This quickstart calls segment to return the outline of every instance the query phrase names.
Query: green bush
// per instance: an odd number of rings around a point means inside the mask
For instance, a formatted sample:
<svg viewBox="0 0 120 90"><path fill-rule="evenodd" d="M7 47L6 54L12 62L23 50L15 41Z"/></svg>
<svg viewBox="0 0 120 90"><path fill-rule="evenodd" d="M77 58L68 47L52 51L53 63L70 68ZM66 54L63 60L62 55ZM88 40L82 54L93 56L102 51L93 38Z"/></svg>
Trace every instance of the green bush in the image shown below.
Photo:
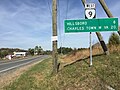
<svg viewBox="0 0 120 90"><path fill-rule="evenodd" d="M65 54L67 54L71 52L72 51L74 50L72 48L64 47L60 47L58 50L59 55L60 53Z"/></svg>
<svg viewBox="0 0 120 90"><path fill-rule="evenodd" d="M109 43L108 41L109 46L116 46L120 45L120 36L119 38L118 34L114 33L113 32L109 38Z"/></svg>
<svg viewBox="0 0 120 90"><path fill-rule="evenodd" d="M3 58L8 55L8 50L0 50L0 58Z"/></svg>

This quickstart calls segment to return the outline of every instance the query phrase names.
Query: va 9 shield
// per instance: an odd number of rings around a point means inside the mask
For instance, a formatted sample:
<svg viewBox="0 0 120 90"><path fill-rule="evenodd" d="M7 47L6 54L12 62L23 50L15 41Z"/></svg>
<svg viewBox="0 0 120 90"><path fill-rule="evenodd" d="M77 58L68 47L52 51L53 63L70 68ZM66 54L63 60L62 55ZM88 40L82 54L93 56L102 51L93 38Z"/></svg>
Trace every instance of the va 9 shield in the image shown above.
<svg viewBox="0 0 120 90"><path fill-rule="evenodd" d="M85 16L87 19L91 19L95 18L96 14L95 9L86 9L85 12Z"/></svg>

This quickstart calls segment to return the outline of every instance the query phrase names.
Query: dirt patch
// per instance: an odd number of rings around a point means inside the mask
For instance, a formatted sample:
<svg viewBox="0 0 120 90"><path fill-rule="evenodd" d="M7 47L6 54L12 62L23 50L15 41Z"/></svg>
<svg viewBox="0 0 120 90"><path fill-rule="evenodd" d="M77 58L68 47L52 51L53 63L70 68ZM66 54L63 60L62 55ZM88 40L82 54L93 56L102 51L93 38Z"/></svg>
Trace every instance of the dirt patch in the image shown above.
<svg viewBox="0 0 120 90"><path fill-rule="evenodd" d="M36 80L43 80L44 78L42 74L41 73L37 73L32 76L36 78Z"/></svg>
<svg viewBox="0 0 120 90"><path fill-rule="evenodd" d="M89 57L90 53L90 51L91 50L88 49L84 50L78 51L69 55L64 56L61 60L62 63L66 63L73 62L77 60L82 59ZM97 47L99 48L94 48L92 52L92 55L102 54L102 52L103 52L101 47Z"/></svg>
<svg viewBox="0 0 120 90"><path fill-rule="evenodd" d="M90 54L90 50L88 49L85 50L77 51L67 55L62 56L60 59L61 64L60 69L64 67L65 66L69 65L76 62L77 61L82 60L88 58L89 58ZM92 56L98 56L104 54L104 53L101 46L97 47L93 47L92 50ZM114 51L117 52L115 51L119 52L120 50L120 46L115 47L117 46L113 46L109 48L109 53L113 53ZM117 58L118 58L118 57L117 56Z"/></svg>
<svg viewBox="0 0 120 90"><path fill-rule="evenodd" d="M15 79L19 78L21 74L22 74L26 71L30 69L31 67L40 62L42 61L40 61L38 62L32 63L32 64L21 67L7 72L5 73L0 74L0 90L4 89L2 88L8 85L14 81Z"/></svg>

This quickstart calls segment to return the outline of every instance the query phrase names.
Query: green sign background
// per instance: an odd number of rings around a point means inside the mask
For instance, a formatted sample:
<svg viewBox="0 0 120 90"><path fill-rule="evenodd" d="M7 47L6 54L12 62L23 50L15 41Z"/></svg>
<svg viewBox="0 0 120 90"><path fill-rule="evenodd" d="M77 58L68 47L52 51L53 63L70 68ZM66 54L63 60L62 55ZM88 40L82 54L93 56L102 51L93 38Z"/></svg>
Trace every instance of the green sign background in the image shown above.
<svg viewBox="0 0 120 90"><path fill-rule="evenodd" d="M76 20L66 20L64 21L64 25L65 33L69 33L80 32L94 32L109 31L118 31L118 18L105 18L103 19L90 19Z"/></svg>

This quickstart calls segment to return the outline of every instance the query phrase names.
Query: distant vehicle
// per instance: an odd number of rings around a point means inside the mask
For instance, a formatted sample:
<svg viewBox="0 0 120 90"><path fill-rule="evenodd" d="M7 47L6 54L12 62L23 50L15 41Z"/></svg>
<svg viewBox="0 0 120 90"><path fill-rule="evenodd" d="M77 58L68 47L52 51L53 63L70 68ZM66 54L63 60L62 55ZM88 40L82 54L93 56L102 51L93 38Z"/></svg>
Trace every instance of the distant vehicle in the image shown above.
<svg viewBox="0 0 120 90"><path fill-rule="evenodd" d="M7 55L6 58L10 60L12 59L12 55Z"/></svg>
<svg viewBox="0 0 120 90"><path fill-rule="evenodd" d="M26 56L26 52L13 52L15 57L21 57L21 56L25 57Z"/></svg>

